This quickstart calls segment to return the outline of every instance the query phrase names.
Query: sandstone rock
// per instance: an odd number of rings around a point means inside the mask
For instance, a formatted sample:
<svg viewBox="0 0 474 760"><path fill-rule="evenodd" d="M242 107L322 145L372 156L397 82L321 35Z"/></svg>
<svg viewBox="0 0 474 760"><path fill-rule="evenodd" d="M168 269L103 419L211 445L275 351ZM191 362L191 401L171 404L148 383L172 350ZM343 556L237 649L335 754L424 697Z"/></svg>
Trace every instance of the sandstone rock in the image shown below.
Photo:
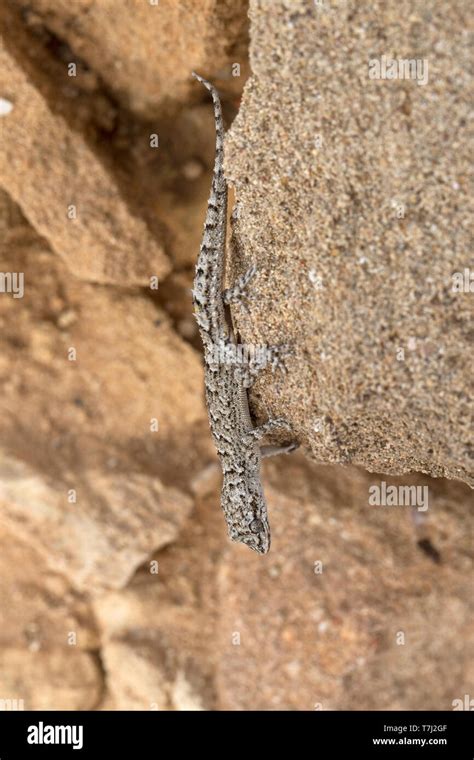
<svg viewBox="0 0 474 760"><path fill-rule="evenodd" d="M0 537L0 597L2 601L0 608L0 641L3 648L24 646L27 659L29 652L38 653L61 647L70 652L75 648L69 646L69 637L75 637L77 648L84 650L97 650L99 646L99 635L88 599L72 587L63 576L51 570L44 558L31 543L20 541L18 536L8 532L3 527Z"/></svg>
<svg viewBox="0 0 474 760"><path fill-rule="evenodd" d="M149 285L151 276L163 277L169 270L169 265L161 247L152 236L143 221L132 215L122 198L113 179L79 134L71 131L61 117L54 114L41 94L30 81L11 55L2 47L0 51L0 96L12 102L12 111L2 117L2 147L0 155L1 184L17 202L35 229L47 239L55 251L64 258L70 270L78 277L91 281L124 285Z"/></svg>
<svg viewBox="0 0 474 760"><path fill-rule="evenodd" d="M471 493L467 487L413 476L387 479L390 483L428 485L430 506L425 513L402 506L369 506L369 487L380 480L353 468L310 467L299 454L279 464L269 461L265 468L270 515L274 537L271 553L262 559L239 546L228 553L220 569L219 631L217 681L220 708L233 710L300 709L313 710L362 709L452 709L452 701L470 691L472 651L467 642L472 639L470 584L466 580L472 575L471 536L465 519ZM431 548L431 556L420 549L419 541Z"/></svg>
<svg viewBox="0 0 474 760"><path fill-rule="evenodd" d="M99 704L104 686L101 670L98 664L99 634L88 598L71 586L63 576L51 570L44 558L30 542L22 542L16 534L9 533L3 526L0 537L0 597L2 601L0 608L0 710L19 709L93 709Z"/></svg>
<svg viewBox="0 0 474 760"><path fill-rule="evenodd" d="M241 64L243 76L247 68L247 33L246 4L245 0L218 2L203 0L185 0L178 3L171 0L147 0L130 3L119 13L114 0L75 0L71 3L66 0L33 0L29 5L29 11L35 10L35 24L42 23L66 41L77 56L86 61L93 70L101 72L101 76L123 104L142 116L154 117L167 101L184 101L189 95L192 81L190 75L192 70L211 71L228 79L227 87L240 88L238 78L232 80L230 68L233 63Z"/></svg>
<svg viewBox="0 0 474 760"><path fill-rule="evenodd" d="M101 697L102 687L101 673L92 655L72 648L68 650L56 649L46 653L33 653L13 648L3 649L0 653L0 693L2 699L23 700L23 710L90 710L96 707Z"/></svg>
<svg viewBox="0 0 474 760"><path fill-rule="evenodd" d="M465 5L459 0L449 4L437 3L428 11L422 2L362 5L250 0L252 76L246 86L241 108L226 144L226 173L235 186L240 213L235 228L233 268L236 275L255 262L261 274L253 281L254 297L250 318L236 309L236 320L244 343L290 343L294 348L285 381L262 379L253 394L254 408L261 417L286 415L309 455L322 462L356 463L372 471L398 474L414 470L473 483L471 426L472 402L472 293L453 291L453 273L464 271L471 259L468 186L469 140L469 81ZM401 58L428 59L428 84L405 79L377 80L369 78L369 61L394 52Z"/></svg>
<svg viewBox="0 0 474 760"><path fill-rule="evenodd" d="M76 587L90 590L123 586L136 568L152 550L167 544L176 538L182 523L192 507L192 501L178 490L164 487L159 480L130 473L105 476L99 471L84 471L77 482L48 482L48 478L31 471L22 464L2 456L0 460L0 504L5 525L22 538L33 542L52 566L61 570L70 577Z"/></svg>
<svg viewBox="0 0 474 760"><path fill-rule="evenodd" d="M186 710L199 711L207 708L199 693L194 690L194 686L188 680L186 675L181 670L171 675L167 661L169 653L172 649L171 642L166 641L166 649L161 649L159 644L152 642L114 642L106 643L103 649L104 663L109 676L108 683L114 709L125 710Z"/></svg>
<svg viewBox="0 0 474 760"><path fill-rule="evenodd" d="M10 198L0 190L0 270L25 274L24 298L0 293L0 514L0 598L0 699L23 699L27 709L447 709L471 689L472 667L470 491L462 484L413 476L370 475L352 467L317 467L300 453L264 464L264 480L273 534L271 555L260 557L228 541L219 502L220 477L204 407L200 348L190 317L190 286L209 184L205 169L213 160L214 134L210 101L188 77L193 66L218 83L228 124L239 79L228 79L231 59L239 60L246 14L242 3L134 3L118 14L109 2L8 1L0 12L0 28L6 40L9 77L0 89L0 122L9 152L6 187L44 238L40 239ZM379 3L369 8L344 4L252 1L252 79L226 146L227 172L235 182L240 208L231 260L234 276L255 260L260 269L248 315L236 308L232 313L246 342L291 342L288 375L262 376L251 393L257 419L284 413L312 458L398 473L414 469L469 481L467 422L470 294L451 291L452 273L466 262L467 54L463 6ZM392 52L429 58L429 83L368 80L368 59ZM368 489L382 481L429 488L429 509L370 506ZM101 209L90 228L85 218L65 223L58 213L71 187ZM162 240L174 269L157 291L118 287L145 284L150 260L170 271L156 240ZM77 57L79 81L65 83L65 62ZM161 150L151 155L148 133L159 130ZM76 646L64 645L68 633L78 634ZM111 251L118 234L121 256Z"/></svg>
<svg viewBox="0 0 474 760"><path fill-rule="evenodd" d="M3 239L2 259L6 270L24 273L24 298L15 299L9 292L0 298L0 322L2 329L0 376L3 387L1 406L3 452L1 458L0 499L5 523L21 540L31 542L48 560L51 565L68 576L76 586L91 591L109 587L120 587L151 552L175 539L193 503L184 490L209 456L210 445L203 403L201 365L194 351L178 338L149 298L111 291L75 280L66 269L17 218Z"/></svg>
<svg viewBox="0 0 474 760"><path fill-rule="evenodd" d="M227 546L218 499L218 489L216 485L205 497L198 497L193 519L185 525L178 541L153 556L137 572L125 590L107 592L94 599L94 614L102 631L103 643L102 649L107 685L106 703L113 705L113 709L148 709L187 710L215 709L217 702L214 673L216 658L216 628L219 612L216 583L216 572L222 552Z"/></svg>

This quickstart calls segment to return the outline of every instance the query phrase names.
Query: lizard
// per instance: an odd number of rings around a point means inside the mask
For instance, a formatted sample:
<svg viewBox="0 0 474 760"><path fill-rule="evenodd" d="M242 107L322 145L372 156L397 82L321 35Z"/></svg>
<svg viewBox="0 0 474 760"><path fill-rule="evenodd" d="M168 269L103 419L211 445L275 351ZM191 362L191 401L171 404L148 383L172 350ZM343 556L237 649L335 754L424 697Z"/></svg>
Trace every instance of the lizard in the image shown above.
<svg viewBox="0 0 474 760"><path fill-rule="evenodd" d="M221 502L230 539L245 544L260 554L269 552L271 538L266 504L260 474L261 457L292 451L297 447L296 443L280 446L262 446L262 438L279 429L290 429L289 424L282 418L271 418L260 426L254 427L249 410L248 391L260 370L270 363L273 369L281 365L281 355L287 346L265 346L259 357L246 357L245 361L238 355L236 337L229 310L230 304L243 304L248 295L248 286L257 273L255 264L239 277L233 287L224 290L228 189L223 167L224 129L221 103L216 87L193 71L193 76L207 88L213 100L216 139L213 175L202 240L196 266L192 293L194 312L203 345L205 372L205 391L210 428L222 469Z"/></svg>

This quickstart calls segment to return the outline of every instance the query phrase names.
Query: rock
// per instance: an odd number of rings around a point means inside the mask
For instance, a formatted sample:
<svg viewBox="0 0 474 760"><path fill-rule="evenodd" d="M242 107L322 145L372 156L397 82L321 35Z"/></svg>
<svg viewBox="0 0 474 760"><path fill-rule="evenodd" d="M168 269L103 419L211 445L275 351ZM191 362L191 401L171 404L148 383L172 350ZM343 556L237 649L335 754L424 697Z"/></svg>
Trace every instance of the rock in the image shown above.
<svg viewBox="0 0 474 760"><path fill-rule="evenodd" d="M49 652L38 654L15 648L7 648L0 651L0 693L3 699L21 700L16 709L35 710L94 710L101 698L102 682L100 671L92 655L78 650L53 650Z"/></svg>
<svg viewBox="0 0 474 760"><path fill-rule="evenodd" d="M99 704L104 686L101 670L98 664L99 634L87 596L79 592L60 574L51 570L44 558L30 542L22 542L17 535L8 532L3 525L0 537L0 596L2 600L0 611L0 710L19 709L31 710L50 709L74 710L93 709Z"/></svg>
<svg viewBox="0 0 474 760"><path fill-rule="evenodd" d="M193 66L216 82L222 94L226 124L237 107L238 78L230 78L230 62L241 59L246 3L134 3L119 15L107 0L9 2L0 10L7 78L0 89L7 194L0 189L0 514L0 647L0 709L23 699L24 708L185 710L320 709L449 709L469 692L472 675L470 493L466 485L418 475L386 476L414 469L470 481L467 436L470 293L452 290L452 274L466 263L467 51L462 5L380 4L369 8L309 2L251 2L253 76L226 145L226 165L240 204L230 260L234 276L255 260L260 268L248 314L234 307L233 316L245 342L289 342L288 374L263 375L250 394L257 421L281 414L292 421L301 452L264 463L263 474L273 536L271 553L264 558L228 541L220 505L220 476L204 406L201 347L191 315L190 288L209 186L215 139L209 95L189 78ZM429 58L429 83L369 79L369 59L391 52ZM395 487L398 495L418 486L425 501L413 506L376 506L370 501ZM66 223L60 212L71 188L94 212ZM304 453L323 462L359 463L380 473L374 476L353 467L316 466ZM13 275L24 277L22 297L5 286ZM150 268L160 275L160 289L144 288ZM151 150L150 133L159 132L159 150ZM74 82L65 67L78 62Z"/></svg>
<svg viewBox="0 0 474 760"><path fill-rule="evenodd" d="M260 416L286 416L309 455L322 463L356 463L371 471L398 474L417 471L474 483L470 418L472 409L472 292L455 292L453 274L463 273L471 258L467 167L469 163L468 43L463 2L436 3L428 14L422 2L408 5L405 12L393 3L362 6L277 2L250 1L252 78L247 82L240 110L226 142L226 174L234 185L239 206L232 263L235 276L256 263L261 274L254 281L250 317L235 309L237 325L244 343L290 343L294 350L285 380L263 378L253 392L254 411ZM392 52L403 58L425 59L428 54L429 74L427 85L411 80L376 80L369 78L369 61Z"/></svg>
<svg viewBox="0 0 474 760"><path fill-rule="evenodd" d="M84 650L97 650L99 646L99 635L88 599L70 585L62 574L51 571L46 561L31 542L23 542L15 535L2 528L0 536L0 596L2 600L0 611L0 640L2 648L25 646L26 657L29 652L42 652L61 647L70 650L69 641L74 636L78 648Z"/></svg>
<svg viewBox="0 0 474 760"><path fill-rule="evenodd" d="M152 642L142 643L132 641L130 642L110 642L105 645L103 651L105 667L109 675L108 684L114 709L123 710L185 710L200 711L207 708L184 673L179 671L175 675L170 675L166 659L167 652Z"/></svg>
<svg viewBox="0 0 474 760"><path fill-rule="evenodd" d="M0 373L3 391L0 403L2 450L0 458L0 501L5 525L23 541L31 543L57 571L64 573L76 587L93 591L123 586L136 568L155 550L175 540L193 505L185 490L207 461L211 451L202 391L202 369L195 351L181 341L149 298L101 288L78 281L10 209L11 228L7 226L3 241L2 259L7 271L21 271L24 275L24 298L16 299L7 292L0 297L1 354ZM58 317L71 309L77 318L58 325Z"/></svg>
<svg viewBox="0 0 474 760"><path fill-rule="evenodd" d="M220 558L228 546L218 499L218 483L212 490L198 496L192 520L186 523L177 542L152 556L137 572L125 590L105 592L94 599L94 614L102 633L104 666L107 674L107 700L117 709L148 709L188 710L215 709L217 704L215 677L217 623L219 615L216 581Z"/></svg>
<svg viewBox="0 0 474 760"><path fill-rule="evenodd" d="M130 473L105 476L99 471L84 471L78 484L53 481L27 468L22 464L2 456L0 460L0 504L5 525L18 536L33 543L52 566L65 573L78 588L91 591L109 587L122 587L151 551L175 540L182 524L192 507L192 501L178 490L164 487L159 480Z"/></svg>
<svg viewBox="0 0 474 760"><path fill-rule="evenodd" d="M0 99L0 116L5 116L9 114L13 109L13 104L9 101L5 99L1 98Z"/></svg>
<svg viewBox="0 0 474 760"><path fill-rule="evenodd" d="M220 709L235 710L301 709L308 710L369 709L452 710L452 700L468 692L472 674L467 642L472 635L470 608L471 589L465 579L472 575L472 559L469 555L470 535L465 519L470 498L468 487L415 476L385 479L391 483L427 485L429 492L429 508L424 513L404 506L369 506L369 488L381 480L354 468L317 467L306 464L298 453L278 464L269 460L265 470L273 542L270 554L263 558L237 546L225 556L219 575L219 624L217 682ZM436 561L419 546L422 539L440 558Z"/></svg>
<svg viewBox="0 0 474 760"><path fill-rule="evenodd" d="M243 68L242 76L247 69L247 33L246 2L242 0L221 4L219 12L205 0L188 0L178 3L149 0L129 4L123 13L117 13L113 0L76 0L73 6L65 0L32 0L28 8L35 11L35 22L52 30L67 43L78 58L86 61L93 71L99 70L108 87L112 89L121 103L143 117L154 118L167 101L184 101L189 95L192 83L190 76L193 67L202 72L210 70L228 79L227 87L240 88L238 77L233 82L230 69L235 62Z"/></svg>
<svg viewBox="0 0 474 760"><path fill-rule="evenodd" d="M1 184L18 204L37 231L45 237L56 252L64 258L71 272L80 278L94 282L149 286L151 277L163 277L169 272L169 263L159 243L152 237L143 221L131 214L110 174L94 154L81 135L69 129L64 120L52 112L47 102L10 54L2 47L0 51L1 76L0 95L13 103L13 109L2 120L2 149L0 155Z"/></svg>

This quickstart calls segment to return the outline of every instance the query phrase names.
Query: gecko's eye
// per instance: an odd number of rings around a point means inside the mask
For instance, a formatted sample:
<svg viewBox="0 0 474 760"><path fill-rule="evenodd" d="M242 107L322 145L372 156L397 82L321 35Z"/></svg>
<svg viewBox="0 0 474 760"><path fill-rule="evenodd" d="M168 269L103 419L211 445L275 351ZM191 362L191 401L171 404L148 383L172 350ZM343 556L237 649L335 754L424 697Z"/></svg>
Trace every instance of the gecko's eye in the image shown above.
<svg viewBox="0 0 474 760"><path fill-rule="evenodd" d="M259 519L255 519L250 523L249 527L252 533L259 533L263 531L264 530L264 526L263 522Z"/></svg>

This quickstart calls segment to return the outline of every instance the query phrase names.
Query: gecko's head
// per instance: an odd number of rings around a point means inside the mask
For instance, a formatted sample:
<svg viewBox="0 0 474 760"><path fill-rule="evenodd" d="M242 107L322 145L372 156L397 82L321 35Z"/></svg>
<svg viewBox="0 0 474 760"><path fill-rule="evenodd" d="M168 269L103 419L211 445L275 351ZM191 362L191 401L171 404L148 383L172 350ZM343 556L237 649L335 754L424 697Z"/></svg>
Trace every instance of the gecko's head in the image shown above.
<svg viewBox="0 0 474 760"><path fill-rule="evenodd" d="M270 529L267 517L267 510L264 496L261 488L245 488L242 482L238 484L224 480L223 491L223 502L231 507L227 516L230 540L243 543L260 554L266 554L270 547Z"/></svg>

